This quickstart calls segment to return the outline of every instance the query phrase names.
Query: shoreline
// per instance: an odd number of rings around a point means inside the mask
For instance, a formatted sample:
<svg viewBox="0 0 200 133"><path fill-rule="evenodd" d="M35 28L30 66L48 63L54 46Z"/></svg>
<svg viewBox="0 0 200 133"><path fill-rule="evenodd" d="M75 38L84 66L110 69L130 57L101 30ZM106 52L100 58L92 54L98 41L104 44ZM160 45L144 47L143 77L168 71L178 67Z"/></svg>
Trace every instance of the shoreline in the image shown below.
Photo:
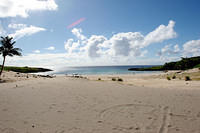
<svg viewBox="0 0 200 133"><path fill-rule="evenodd" d="M100 77L100 81L113 82L119 83L121 84L135 86L139 87L156 88L162 88L167 89L176 88L181 89L188 88L195 89L199 89L200 83L199 79L200 77L200 71L196 69L194 69L187 71L183 71L182 73L178 73L181 71L168 71L167 73L161 72L163 73L152 73L134 74L126 75L128 74L122 75L88 75L86 76L89 80L98 81ZM191 80L189 81L185 81L185 77L186 75L190 75ZM123 80L122 82L118 81L117 80L119 78ZM112 81L112 78L116 78L116 80L117 81ZM175 74L176 78L174 80L173 77ZM166 78L168 77L172 78L169 80Z"/></svg>
<svg viewBox="0 0 200 133"><path fill-rule="evenodd" d="M71 75L48 75L28 74L12 72L4 72L0 83L8 82L7 83L11 82L15 82L25 80L43 79L47 79L51 78L56 79L61 78L61 79L65 78L80 79L86 79L92 81L97 81L108 82L119 83L119 84L135 86L139 87L160 88L181 88L190 87L194 89L198 89L200 85L200 70L198 69L190 69L192 70L182 71L174 71L149 73L145 73L125 74L106 74L86 75L77 75L79 74ZM189 81L185 81L185 80L186 75L187 76L192 79Z"/></svg>

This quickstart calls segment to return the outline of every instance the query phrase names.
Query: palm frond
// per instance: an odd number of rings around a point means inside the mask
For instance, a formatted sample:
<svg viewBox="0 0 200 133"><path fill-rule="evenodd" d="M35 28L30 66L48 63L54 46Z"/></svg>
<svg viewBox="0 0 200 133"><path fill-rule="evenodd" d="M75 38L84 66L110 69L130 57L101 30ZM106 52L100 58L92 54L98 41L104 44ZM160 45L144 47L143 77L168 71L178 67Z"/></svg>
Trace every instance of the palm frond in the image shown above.
<svg viewBox="0 0 200 133"><path fill-rule="evenodd" d="M21 55L22 50L19 48L14 48L14 44L17 42L14 41L12 42L13 37L5 36L7 37L0 37L2 38L1 43L2 46L0 48L0 54L2 54L4 56L15 56L13 55L21 56L22 54Z"/></svg>
<svg viewBox="0 0 200 133"><path fill-rule="evenodd" d="M8 56L12 56L17 55L18 56L22 56L21 52L19 51L22 49L17 48L13 48L15 49L10 50ZM16 50L17 49L19 50Z"/></svg>
<svg viewBox="0 0 200 133"><path fill-rule="evenodd" d="M15 41L11 43L13 45L17 42Z"/></svg>
<svg viewBox="0 0 200 133"><path fill-rule="evenodd" d="M13 50L17 51L22 52L22 49L18 48L13 48Z"/></svg>

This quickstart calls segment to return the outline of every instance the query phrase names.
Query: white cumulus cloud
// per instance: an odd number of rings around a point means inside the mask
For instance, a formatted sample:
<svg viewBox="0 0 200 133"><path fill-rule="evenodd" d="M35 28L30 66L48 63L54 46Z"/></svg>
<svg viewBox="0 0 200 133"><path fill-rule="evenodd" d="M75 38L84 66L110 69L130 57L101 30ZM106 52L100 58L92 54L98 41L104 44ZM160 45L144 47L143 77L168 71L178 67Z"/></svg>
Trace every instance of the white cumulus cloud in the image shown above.
<svg viewBox="0 0 200 133"><path fill-rule="evenodd" d="M40 50L36 50L32 52L39 54L37 53L40 53Z"/></svg>
<svg viewBox="0 0 200 133"><path fill-rule="evenodd" d="M66 51L71 54L74 53L80 52L82 50L80 49L81 47L79 39L76 43L73 39L68 39L65 43L65 45L64 46Z"/></svg>
<svg viewBox="0 0 200 133"><path fill-rule="evenodd" d="M191 40L183 44L181 48L180 48L178 44L177 44L172 47L172 45L167 45L161 49L158 53L158 57L159 56L165 60L167 60L169 58L174 57L172 58L177 58L179 56L185 57L200 56L200 40Z"/></svg>
<svg viewBox="0 0 200 133"><path fill-rule="evenodd" d="M87 42L87 48L86 48L88 52L89 57L98 57L101 55L97 52L99 51L101 46L107 39L103 36L98 36L94 35L90 37Z"/></svg>
<svg viewBox="0 0 200 133"><path fill-rule="evenodd" d="M0 18L9 17L15 17L17 16L24 17L24 18L29 16L30 11L34 11L51 10L56 10L58 6L57 5L55 2L55 0L1 0L0 3Z"/></svg>
<svg viewBox="0 0 200 133"><path fill-rule="evenodd" d="M45 49L49 50L55 50L55 47L53 46L51 46Z"/></svg>
<svg viewBox="0 0 200 133"><path fill-rule="evenodd" d="M178 44L177 44L175 45L174 46L174 52L176 53L180 52L180 49Z"/></svg>
<svg viewBox="0 0 200 133"><path fill-rule="evenodd" d="M130 55L130 54L132 51L135 56L140 55L140 48L143 48L143 44L142 46L144 40L144 36L141 33L137 32L129 32L127 33L119 33L112 36L109 41L110 41L111 45L111 49L113 50L115 55L121 55L126 56Z"/></svg>
<svg viewBox="0 0 200 133"><path fill-rule="evenodd" d="M16 29L18 30L14 31L16 32L8 35L16 39L17 39L21 38L25 36L29 36L36 33L41 31L45 31L47 29L39 27L38 27L31 25L32 26L27 26L23 24L13 24L8 26L11 28Z"/></svg>
<svg viewBox="0 0 200 133"><path fill-rule="evenodd" d="M160 57L166 56L170 56L175 55L180 53L180 49L178 44L174 45L172 49L172 45L168 44L170 45L166 45L158 52L158 56L162 56Z"/></svg>
<svg viewBox="0 0 200 133"><path fill-rule="evenodd" d="M88 39L82 34L82 29L80 29L74 28L74 30L73 28L71 32L79 39L82 40Z"/></svg>
<svg viewBox="0 0 200 133"><path fill-rule="evenodd" d="M189 41L184 44L183 45L183 54L186 56L199 56L200 54L200 40L192 40L190 41Z"/></svg>
<svg viewBox="0 0 200 133"><path fill-rule="evenodd" d="M148 52L144 50L144 48L150 45L155 43L159 43L176 37L178 35L177 34L174 30L175 22L171 20L170 20L167 26L163 25L158 26L155 30L146 35L146 36L141 34L140 32L134 32L116 33L109 38L104 37L106 36L100 35L92 35L88 38L82 34L82 29L78 29L74 28L71 32L77 37L78 41L76 41L73 39L68 39L65 44L65 48L70 54L74 51L85 51L89 57L100 57L100 56L105 54L111 56L125 56L123 57L130 56L143 56Z"/></svg>
<svg viewBox="0 0 200 133"><path fill-rule="evenodd" d="M176 37L177 35L177 34L174 30L175 22L171 20L170 20L168 25L167 26L163 25L161 25L158 27L156 29L145 36L144 43L146 45L148 45L152 43L156 43L163 42L165 40L171 39Z"/></svg>

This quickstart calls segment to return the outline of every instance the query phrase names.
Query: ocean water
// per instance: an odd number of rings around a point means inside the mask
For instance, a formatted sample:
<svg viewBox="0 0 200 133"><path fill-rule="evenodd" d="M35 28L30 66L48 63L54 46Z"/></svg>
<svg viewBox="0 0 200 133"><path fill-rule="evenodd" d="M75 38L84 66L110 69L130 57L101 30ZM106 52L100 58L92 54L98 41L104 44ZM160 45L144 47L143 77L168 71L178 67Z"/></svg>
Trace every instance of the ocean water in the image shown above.
<svg viewBox="0 0 200 133"><path fill-rule="evenodd" d="M55 74L59 75L62 74L60 75L66 74L70 75L74 74L87 75L91 75L108 74L128 74L145 73L154 73L156 72L148 71L128 71L129 68L140 68L151 67L152 65L136 65L132 66L92 66L76 67L69 67L63 68L63 69L59 71L55 71L51 72L51 74Z"/></svg>

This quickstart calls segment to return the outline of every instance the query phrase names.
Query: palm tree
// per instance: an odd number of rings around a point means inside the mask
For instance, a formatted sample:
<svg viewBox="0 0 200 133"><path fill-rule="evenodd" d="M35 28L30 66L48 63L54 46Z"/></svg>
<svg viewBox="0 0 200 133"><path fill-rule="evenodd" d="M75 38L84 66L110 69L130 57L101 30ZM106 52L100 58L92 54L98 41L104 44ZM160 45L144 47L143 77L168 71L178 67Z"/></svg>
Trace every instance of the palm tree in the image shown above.
<svg viewBox="0 0 200 133"><path fill-rule="evenodd" d="M0 55L2 54L3 59L3 63L1 68L0 75L1 76L4 66L5 62L6 56L11 56L11 57L15 55L19 56L23 55L21 53L22 50L19 48L14 48L13 46L16 42L11 40L14 38L7 36L5 37L1 37L1 40L0 41L2 46L0 46Z"/></svg>

